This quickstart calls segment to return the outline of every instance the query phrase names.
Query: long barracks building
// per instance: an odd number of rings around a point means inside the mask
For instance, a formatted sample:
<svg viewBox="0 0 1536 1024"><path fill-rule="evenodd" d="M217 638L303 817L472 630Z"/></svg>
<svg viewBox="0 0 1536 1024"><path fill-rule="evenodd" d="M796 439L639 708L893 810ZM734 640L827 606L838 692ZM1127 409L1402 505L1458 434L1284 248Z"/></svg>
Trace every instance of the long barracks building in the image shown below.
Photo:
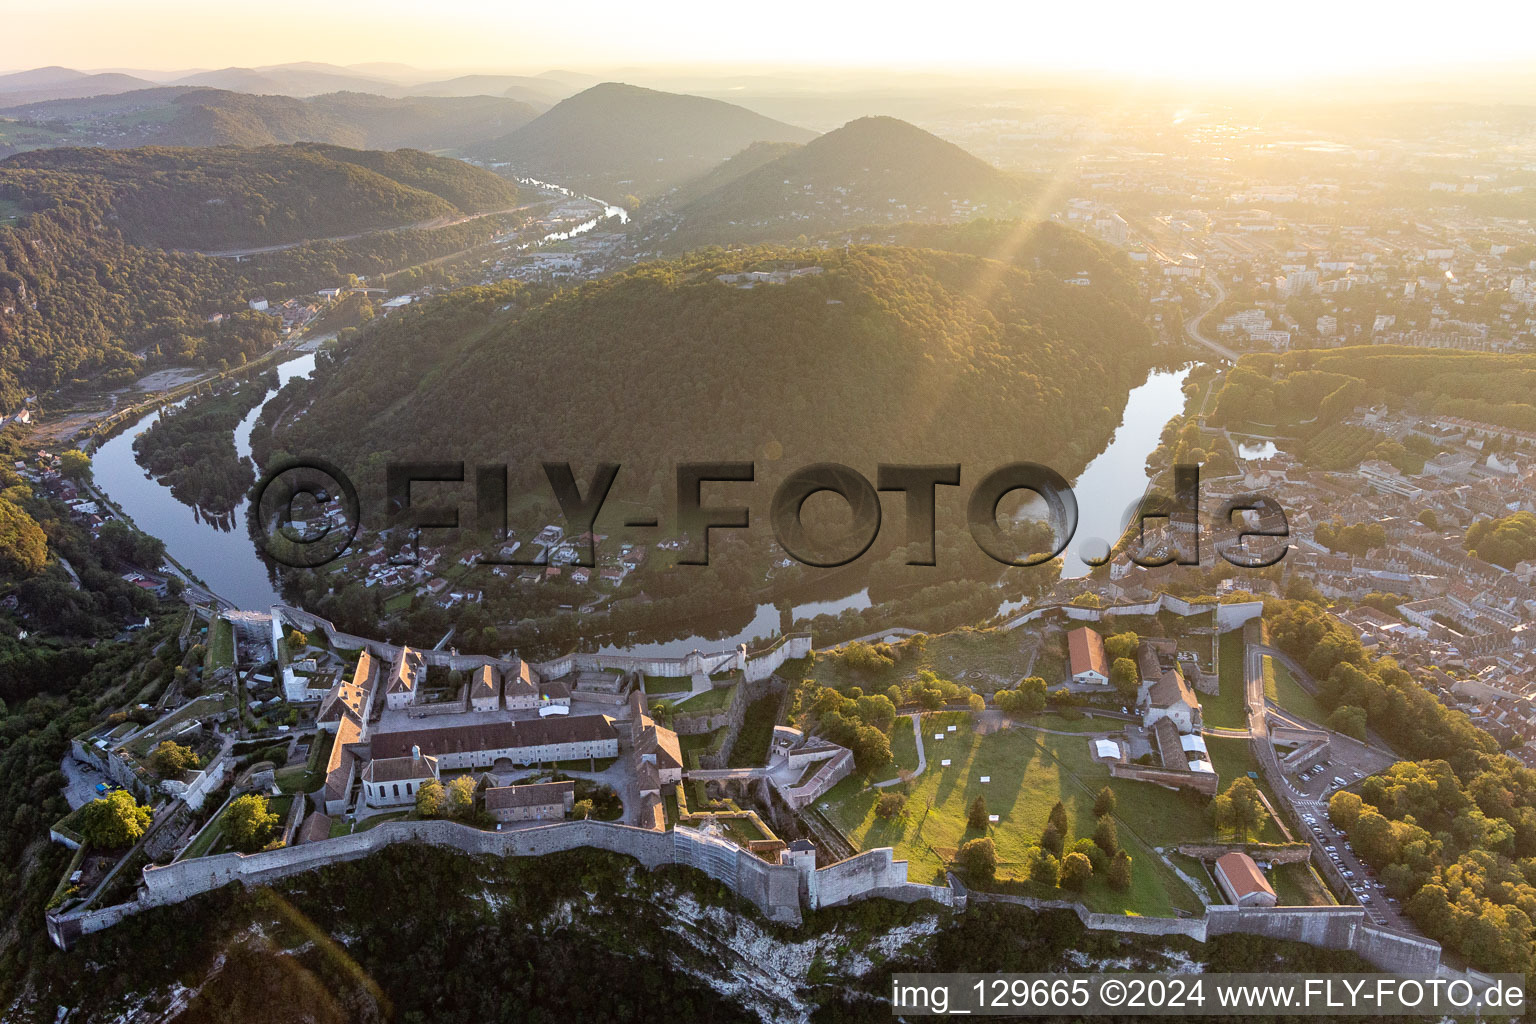
<svg viewBox="0 0 1536 1024"><path fill-rule="evenodd" d="M461 725L373 734L369 742L372 759L410 757L414 748L419 748L421 754L434 757L440 770L490 768L500 759L520 766L575 759L616 757L618 753L618 733L612 719L602 714Z"/></svg>

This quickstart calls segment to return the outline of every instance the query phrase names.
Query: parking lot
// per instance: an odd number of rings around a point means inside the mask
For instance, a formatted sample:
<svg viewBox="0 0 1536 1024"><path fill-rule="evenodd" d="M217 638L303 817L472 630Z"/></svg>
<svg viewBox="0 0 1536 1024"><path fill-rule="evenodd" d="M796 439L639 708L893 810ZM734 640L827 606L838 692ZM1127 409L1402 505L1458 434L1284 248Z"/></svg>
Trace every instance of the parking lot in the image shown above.
<svg viewBox="0 0 1536 1024"><path fill-rule="evenodd" d="M1340 772L1349 772L1349 786L1358 786L1358 781L1353 776L1358 769L1345 768L1334 760L1332 764L1317 763L1322 772L1310 771L1309 788L1321 790L1319 798L1292 798L1292 805L1307 830L1310 839L1318 846L1319 858L1332 865L1333 870L1322 869L1322 876L1339 896L1339 884L1346 886L1355 901L1366 910L1366 917L1378 924L1398 929L1415 930L1406 918L1402 917L1402 906L1392 897L1376 875L1376 870L1357 858L1344 832L1330 821L1327 800L1337 789L1335 778L1345 778Z"/></svg>

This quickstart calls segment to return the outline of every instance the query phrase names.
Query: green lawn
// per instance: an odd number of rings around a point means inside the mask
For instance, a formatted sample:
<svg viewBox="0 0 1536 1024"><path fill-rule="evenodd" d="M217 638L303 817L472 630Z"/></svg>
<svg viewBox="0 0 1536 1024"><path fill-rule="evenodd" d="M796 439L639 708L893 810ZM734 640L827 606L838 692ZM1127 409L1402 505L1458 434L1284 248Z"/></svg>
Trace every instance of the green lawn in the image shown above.
<svg viewBox="0 0 1536 1024"><path fill-rule="evenodd" d="M776 693L769 693L746 706L742 725L728 763L730 767L750 767L766 765L781 697Z"/></svg>
<svg viewBox="0 0 1536 1024"><path fill-rule="evenodd" d="M234 666L235 644L233 628L229 622L221 618L215 621L212 628L212 635L208 644L206 664L208 671L212 672L220 668Z"/></svg>
<svg viewBox="0 0 1536 1024"><path fill-rule="evenodd" d="M924 736L929 768L911 783L905 816L888 822L873 814L879 790L865 789L857 779L845 780L824 799L827 815L859 849L893 846L898 858L908 860L908 878L922 882L936 881L962 842L982 834L966 828L968 806L980 795L1000 821L988 830L999 852L999 879L1027 891L1030 886L1017 880L1055 802L1061 800L1068 811L1073 840L1093 833L1092 807L1097 790L1108 783L1117 793L1121 843L1133 856L1133 884L1128 892L1116 892L1096 878L1082 898L1096 910L1170 916L1176 906L1195 911L1199 901L1142 841L1160 843L1199 838L1211 834L1199 802L1151 785L1109 779L1108 770L1092 761L1085 737L1050 735L1031 728L1002 729L980 737L964 728L935 743L930 736L940 730L925 722ZM943 768L939 762L947 757L953 765Z"/></svg>
<svg viewBox="0 0 1536 1024"><path fill-rule="evenodd" d="M737 683L726 687L717 687L681 702L672 705L674 715L682 715L704 712L704 713L721 710L728 706L737 688Z"/></svg>
<svg viewBox="0 0 1536 1024"><path fill-rule="evenodd" d="M949 633L928 637L922 654L873 671L858 671L848 668L840 657L819 654L806 674L823 685L841 689L857 684L867 693L883 692L888 686L925 669L985 692L990 692L999 686L1011 686L1024 676L1035 640L1030 630L1006 631L963 627Z"/></svg>
<svg viewBox="0 0 1536 1024"><path fill-rule="evenodd" d="M1269 874L1270 882L1276 893L1279 906L1335 906L1337 902L1309 863L1300 862L1275 866Z"/></svg>
<svg viewBox="0 0 1536 1024"><path fill-rule="evenodd" d="M890 736L893 759L885 768L875 774L873 781L884 781L898 777L900 770L912 771L916 769L918 762L917 748L911 720L905 716L898 716L893 724Z"/></svg>
<svg viewBox="0 0 1536 1024"><path fill-rule="evenodd" d="M656 695L686 692L691 688L692 684L691 678L686 676L673 677L651 676L646 676L644 683L645 694Z"/></svg>
<svg viewBox="0 0 1536 1024"><path fill-rule="evenodd" d="M1243 635L1239 629L1221 634L1219 641L1219 670L1220 695L1201 694L1203 722L1206 726L1216 728L1247 728L1247 716L1245 705L1243 659L1245 645Z"/></svg>
<svg viewBox="0 0 1536 1024"><path fill-rule="evenodd" d="M1251 772L1260 775L1254 781L1273 806L1279 806L1278 800L1260 771L1250 741L1246 739L1213 737L1208 735L1204 739L1220 778L1221 789L1225 790L1236 778L1244 776ZM1265 824L1258 835L1249 837L1255 841L1283 843L1284 838L1277 823L1270 819Z"/></svg>
<svg viewBox="0 0 1536 1024"><path fill-rule="evenodd" d="M1287 667L1270 656L1264 656L1263 661L1263 672L1266 697L1283 709L1317 724L1323 724L1328 716L1314 696L1304 689Z"/></svg>

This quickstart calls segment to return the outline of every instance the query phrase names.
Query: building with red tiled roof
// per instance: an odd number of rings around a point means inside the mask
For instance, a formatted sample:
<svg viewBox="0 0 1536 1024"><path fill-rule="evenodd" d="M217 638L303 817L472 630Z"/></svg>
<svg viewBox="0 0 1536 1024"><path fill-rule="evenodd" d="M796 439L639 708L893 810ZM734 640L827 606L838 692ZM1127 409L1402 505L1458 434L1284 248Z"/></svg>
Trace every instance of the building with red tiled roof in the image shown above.
<svg viewBox="0 0 1536 1024"><path fill-rule="evenodd" d="M1069 672L1073 681L1082 684L1108 685L1109 681L1109 669L1102 639L1096 631L1088 627L1081 627L1068 633L1068 644L1070 667Z"/></svg>
<svg viewBox="0 0 1536 1024"><path fill-rule="evenodd" d="M1229 901L1240 907L1274 907L1278 901L1272 887L1251 857L1241 852L1229 852L1216 860L1214 873L1217 881Z"/></svg>

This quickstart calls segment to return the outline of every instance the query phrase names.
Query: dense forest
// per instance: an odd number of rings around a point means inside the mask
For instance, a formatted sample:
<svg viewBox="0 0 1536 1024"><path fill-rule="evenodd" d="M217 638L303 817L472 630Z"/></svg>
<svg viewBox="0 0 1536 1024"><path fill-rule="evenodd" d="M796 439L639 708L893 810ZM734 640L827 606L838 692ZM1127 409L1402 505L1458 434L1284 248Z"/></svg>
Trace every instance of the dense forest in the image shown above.
<svg viewBox="0 0 1536 1024"><path fill-rule="evenodd" d="M135 244L198 249L257 247L364 232L512 207L517 195L514 184L462 162L434 157L418 151L372 152L315 144L245 148L39 149L0 161L0 195L27 210L92 203L96 214Z"/></svg>
<svg viewBox="0 0 1536 1024"><path fill-rule="evenodd" d="M728 178L680 207L677 237L687 245L702 240L751 241L892 220L969 217L986 208L994 217L1016 214L1031 190L1024 184L954 145L903 121L889 117L866 117L852 122L741 174L729 163L705 176ZM764 151L741 153L738 159L749 162Z"/></svg>
<svg viewBox="0 0 1536 1024"><path fill-rule="evenodd" d="M0 110L0 118L14 119L2 136L29 145L102 145L114 148L145 146L256 146L300 142L320 142L362 149L454 149L489 141L530 122L539 111L523 101L494 95L392 98L360 92L337 92L302 99L284 95L256 95L219 89L172 86L78 99L62 99L30 103ZM0 156L9 155L0 141Z"/></svg>
<svg viewBox="0 0 1536 1024"><path fill-rule="evenodd" d="M630 192L645 198L701 174L755 142L807 142L816 134L719 100L657 91L619 83L602 83L564 100L523 127L467 151L483 161L508 162L519 173L581 189L615 202Z"/></svg>
<svg viewBox="0 0 1536 1024"><path fill-rule="evenodd" d="M171 411L158 419L132 442L137 462L170 488L175 499L217 517L229 515L245 497L255 479L250 460L239 456L234 446L233 431L244 416L257 406L268 390L276 385L275 373L267 373L241 383L219 394L193 398L188 405Z"/></svg>
<svg viewBox="0 0 1536 1024"><path fill-rule="evenodd" d="M876 461L967 460L977 471L1023 457L1068 466L1096 452L1116 423L1125 391L1145 373L1150 336L1130 302L1104 291L1066 287L1053 275L961 254L893 247L857 247L842 251L763 248L729 253L709 252L647 265L564 292L523 310L504 289L471 289L406 312L361 333L307 388L313 408L273 442L276 450L329 452L351 466L389 455L508 462L514 480L540 482L539 460L620 461L632 481L670 474L675 461L746 458L770 449L789 468L826 459L871 469ZM717 279L749 270L820 269L782 284L743 288Z"/></svg>
<svg viewBox="0 0 1536 1024"><path fill-rule="evenodd" d="M1299 660L1320 683L1319 699L1332 712L1360 708L1367 723L1407 760L1364 782L1359 795L1338 792L1329 807L1334 822L1346 829L1357 852L1380 871L1382 880L1423 932L1487 971L1531 972L1536 961L1536 773L1501 752L1492 736L1475 727L1462 712L1446 708L1390 658L1374 658L1347 627L1313 603L1266 601L1265 618L1275 645Z"/></svg>
<svg viewBox="0 0 1536 1024"><path fill-rule="evenodd" d="M1421 414L1463 417L1521 431L1536 430L1536 356L1456 350L1435 350L1389 346L1355 346L1329 350L1304 350L1282 355L1246 355L1227 377L1212 418L1215 424L1238 428L1248 425L1317 430L1335 423L1359 405L1383 404Z"/></svg>
<svg viewBox="0 0 1536 1024"><path fill-rule="evenodd" d="M157 216L149 183L126 208L118 208L112 172L97 175L83 172L100 162L170 159L173 167L192 158L169 151L94 153L58 151L28 158L75 170L41 170L14 159L0 163L0 195L20 196L29 213L20 223L0 227L0 412L16 408L24 396L107 374L107 383L119 383L159 365L237 365L268 350L277 338L275 320L243 309L252 297L276 299L346 284L350 274L372 275L446 255L487 241L506 226L506 217L492 216L434 228L381 231L343 241L324 241L257 255L239 262L168 251L124 236ZM468 166L415 153L368 154L309 146L301 158L337 170L346 181L354 174L386 184L390 195L405 195L425 209L495 207L514 195L507 183ZM164 193L167 220L187 226L215 209ZM385 219L383 210L364 211L360 220L343 219L339 209L327 213L329 226L352 232ZM204 151L218 158L206 165L209 190L219 190L213 169L239 162L239 151ZM250 151L253 169L278 158L276 150ZM263 179L255 169L233 176L253 188ZM379 166L411 184L404 184L344 158ZM234 230L245 215L230 214L218 231ZM208 322L214 313L227 314L221 323Z"/></svg>

